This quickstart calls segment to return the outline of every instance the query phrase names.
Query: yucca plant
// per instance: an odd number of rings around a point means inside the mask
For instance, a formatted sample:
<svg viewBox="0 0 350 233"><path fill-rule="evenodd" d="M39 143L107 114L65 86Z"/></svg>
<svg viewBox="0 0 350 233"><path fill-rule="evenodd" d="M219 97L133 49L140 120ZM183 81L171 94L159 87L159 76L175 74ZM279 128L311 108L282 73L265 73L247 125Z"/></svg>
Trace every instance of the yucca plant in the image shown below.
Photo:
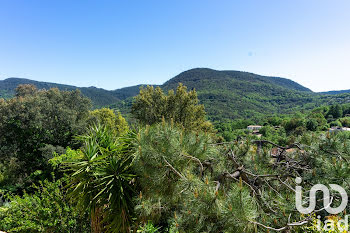
<svg viewBox="0 0 350 233"><path fill-rule="evenodd" d="M79 137L84 145L82 149L76 153L71 160L64 163L65 170L70 171L69 182L68 186L70 191L69 193L70 197L77 200L80 208L84 210L89 209L91 214L91 220L92 232L129 232L131 221L132 211L133 183L134 175L131 170L131 166L133 162L133 157L132 134L125 135L121 137L116 137L111 130L106 127L97 125L91 128L86 135Z"/></svg>

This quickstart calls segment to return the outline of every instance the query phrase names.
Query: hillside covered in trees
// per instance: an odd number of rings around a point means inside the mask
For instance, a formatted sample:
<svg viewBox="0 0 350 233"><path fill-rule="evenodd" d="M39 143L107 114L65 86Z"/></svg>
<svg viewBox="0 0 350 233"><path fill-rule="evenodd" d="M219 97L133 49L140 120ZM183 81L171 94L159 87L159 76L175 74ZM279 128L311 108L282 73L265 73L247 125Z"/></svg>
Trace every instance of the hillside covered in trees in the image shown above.
<svg viewBox="0 0 350 233"><path fill-rule="evenodd" d="M159 86L165 91L173 89L181 82L190 89L196 89L200 102L204 105L209 118L213 121L219 121L243 118L251 118L256 119L267 114L267 115L290 113L296 111L309 110L322 105L342 104L350 101L350 93L344 91L337 93L332 92L328 93L314 93L309 89L288 79L283 78L262 76L246 72L234 71L220 71L204 68L187 70ZM36 85L38 89L48 89L53 87L57 87L61 90L73 90L78 89L87 97L91 99L92 103L95 108L106 106L119 109L124 114L129 115L131 108L133 97L137 95L141 87L147 85L139 85L110 91L94 87L79 87L50 83L40 82L24 79L9 78L0 82L0 97L8 98L14 95L15 88L20 84L32 84Z"/></svg>
<svg viewBox="0 0 350 233"><path fill-rule="evenodd" d="M308 232L330 232L324 221L341 222L350 210L348 205L343 212L331 215L322 207L323 199L317 198L315 209L304 215L297 211L295 204L297 177L301 178L304 190L310 190L314 184L337 184L350 192L349 162L350 158L350 132L345 130L331 133L328 128L334 126L339 127L350 127L350 104L326 105L307 111L288 114L262 117L258 120L242 119L213 123L207 120L205 109L200 102L196 91L181 84L168 92L159 87L144 87L135 98L131 107L131 114L134 122L130 125L118 110L105 108L92 110L90 100L78 91L62 91L58 89L38 90L34 85L20 85L16 88L14 97L0 100L0 229L9 232L131 232L135 233L160 232L176 233L189 232ZM330 192L332 206L337 206L342 202L338 192ZM247 129L248 124L262 124L258 134ZM342 232L340 223L335 232ZM308 89L298 91L309 93Z"/></svg>

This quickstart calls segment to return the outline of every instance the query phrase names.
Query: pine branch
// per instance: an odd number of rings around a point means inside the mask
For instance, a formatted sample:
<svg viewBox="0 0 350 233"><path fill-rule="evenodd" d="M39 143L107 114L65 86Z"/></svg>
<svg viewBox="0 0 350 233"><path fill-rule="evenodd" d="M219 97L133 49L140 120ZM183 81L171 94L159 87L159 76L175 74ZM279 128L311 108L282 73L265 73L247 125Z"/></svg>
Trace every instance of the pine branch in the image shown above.
<svg viewBox="0 0 350 233"><path fill-rule="evenodd" d="M184 156L192 160L197 162L200 166L201 172L200 173L202 178L204 169L203 165L199 159L195 157L185 154L181 154Z"/></svg>
<svg viewBox="0 0 350 233"><path fill-rule="evenodd" d="M188 180L185 178L187 177L185 177L172 166L163 156L163 158L167 166L178 176L182 179Z"/></svg>

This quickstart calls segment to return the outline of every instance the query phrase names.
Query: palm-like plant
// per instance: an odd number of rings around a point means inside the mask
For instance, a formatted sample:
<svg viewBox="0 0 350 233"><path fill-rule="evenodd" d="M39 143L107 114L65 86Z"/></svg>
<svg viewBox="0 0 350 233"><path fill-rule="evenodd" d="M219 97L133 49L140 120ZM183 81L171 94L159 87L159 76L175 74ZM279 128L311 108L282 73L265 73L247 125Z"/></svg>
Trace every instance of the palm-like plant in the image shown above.
<svg viewBox="0 0 350 233"><path fill-rule="evenodd" d="M91 224L93 232L102 232L103 229L108 232L128 232L131 223L132 207L133 185L134 174L132 173L131 168L133 161L133 150L132 141L134 136L131 134L121 137L116 137L111 130L103 126L93 126L86 135L79 137L84 144L83 148L69 161L65 163L66 169L71 171L69 184L70 196L75 199L83 210L89 209L91 214Z"/></svg>

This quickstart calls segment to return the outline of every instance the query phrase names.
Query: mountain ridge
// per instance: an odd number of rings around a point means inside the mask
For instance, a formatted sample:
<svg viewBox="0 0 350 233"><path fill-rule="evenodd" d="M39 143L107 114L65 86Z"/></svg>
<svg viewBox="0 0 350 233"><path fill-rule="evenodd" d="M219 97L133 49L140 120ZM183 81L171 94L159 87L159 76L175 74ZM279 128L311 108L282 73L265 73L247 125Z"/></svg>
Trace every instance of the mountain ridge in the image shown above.
<svg viewBox="0 0 350 233"><path fill-rule="evenodd" d="M64 87L68 90L83 89L98 89L110 92L118 93L120 91L124 92L131 89L138 88L149 85L154 87L159 86L163 86L170 82L170 81L175 79L182 74L193 71L200 70L209 70L217 72L230 73L239 73L256 76L265 78L270 79L274 82L281 80L291 83L295 85L299 86L301 91L307 91L322 94L337 94L350 93L350 89L339 90L335 90L319 92L315 92L308 88L303 86L300 84L290 79L281 77L273 76L269 76L261 75L250 72L245 71L229 70L216 70L208 68L194 68L183 72L166 81L165 83L161 84L140 84L109 90L95 86L83 87L73 85L54 82L39 81L32 79L14 77L10 77L2 80L0 80L0 90L4 90L2 83L5 82L13 81L18 84L15 85L24 84L41 84L38 86L47 86L48 88L57 87L61 88ZM124 98L128 97L130 96L126 94ZM13 90L12 86L9 90ZM42 87L38 89L43 89Z"/></svg>
<svg viewBox="0 0 350 233"><path fill-rule="evenodd" d="M184 78L184 77L189 77L193 79L194 74L198 74L202 75L196 78L201 79L208 77L218 76L218 73L226 74L230 78L234 77L241 80L246 81L252 81L258 79L267 82L277 84L281 86L285 87L289 84L293 90L306 91L313 92L309 88L305 87L294 81L289 79L279 77L271 76L267 76L259 75L254 73L242 71L228 70L216 70L208 68L194 68L183 72L169 80L164 83L163 86L173 82L177 83L182 81L180 77Z"/></svg>
<svg viewBox="0 0 350 233"><path fill-rule="evenodd" d="M324 94L337 95L339 94L350 93L350 89L346 90L335 90L324 92L320 92L318 93Z"/></svg>
<svg viewBox="0 0 350 233"><path fill-rule="evenodd" d="M264 76L248 72L224 70L222 71L205 68L194 68L183 72L170 79L161 85L152 85L161 87L165 91L176 88L178 83L182 83L190 89L196 89L200 102L205 105L208 114L210 119L216 121L216 120L257 117L264 114L281 114L294 111L297 109L310 109L324 104L350 101L347 92L336 94L314 92L308 88L303 86L292 80L284 78L268 76ZM0 98L9 98L13 96L15 88L20 84L31 84L36 85L38 89L48 89L54 87L64 90L72 90L79 89L83 94L91 99L95 108L106 106L116 107L126 114L129 112L133 97L139 93L139 89L148 84L143 84L112 90L107 90L95 87L80 87L69 85L56 83L42 82L28 79L16 78L9 78L4 80L0 80Z"/></svg>

